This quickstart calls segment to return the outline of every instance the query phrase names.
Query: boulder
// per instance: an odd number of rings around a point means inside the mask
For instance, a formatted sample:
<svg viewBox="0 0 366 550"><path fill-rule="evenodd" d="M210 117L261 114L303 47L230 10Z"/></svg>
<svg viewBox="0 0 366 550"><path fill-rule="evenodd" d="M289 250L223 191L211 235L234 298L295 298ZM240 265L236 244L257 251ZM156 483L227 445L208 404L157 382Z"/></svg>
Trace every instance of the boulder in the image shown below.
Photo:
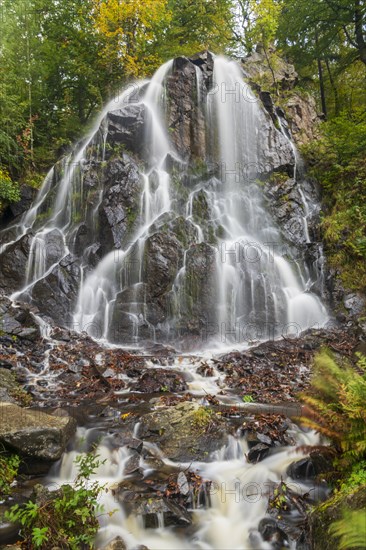
<svg viewBox="0 0 366 550"><path fill-rule="evenodd" d="M142 373L135 385L135 390L145 393L164 392L180 392L188 389L187 385L182 376L178 373L172 370L166 369L156 369L150 368Z"/></svg>
<svg viewBox="0 0 366 550"><path fill-rule="evenodd" d="M70 417L58 417L50 415L40 411L28 410L11 403L0 403L1 424L0 425L0 442L7 447L9 447L24 456L45 461L55 461L59 459L64 451L68 442L73 435L76 429L76 423L74 419Z"/></svg>
<svg viewBox="0 0 366 550"><path fill-rule="evenodd" d="M258 527L258 530L263 540L270 543L273 550L281 550L284 548L289 547L288 537L284 531L280 528L275 520L271 518L266 517L261 520Z"/></svg>
<svg viewBox="0 0 366 550"><path fill-rule="evenodd" d="M217 251L215 248L206 243L202 243L191 246L186 254L186 271L183 284L184 286L184 298L181 302L180 307L180 317L179 322L181 327L187 331L199 334L203 332L207 333L208 327L208 323L214 323L216 319L217 289L216 273Z"/></svg>
<svg viewBox="0 0 366 550"><path fill-rule="evenodd" d="M190 461L195 460L206 461L210 460L210 454L225 445L227 441L227 424L225 420L208 409L195 402L184 402L177 405L154 411L142 417L139 435L143 439L157 444L166 457L175 461Z"/></svg>

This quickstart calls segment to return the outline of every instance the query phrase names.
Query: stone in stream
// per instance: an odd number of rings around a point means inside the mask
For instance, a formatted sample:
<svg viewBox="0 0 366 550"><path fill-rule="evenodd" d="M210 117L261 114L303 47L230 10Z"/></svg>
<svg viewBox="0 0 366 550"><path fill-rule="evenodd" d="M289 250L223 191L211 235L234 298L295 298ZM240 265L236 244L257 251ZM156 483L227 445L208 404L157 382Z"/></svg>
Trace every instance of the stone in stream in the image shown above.
<svg viewBox="0 0 366 550"><path fill-rule="evenodd" d="M247 455L247 460L252 463L256 463L264 459L268 454L270 449L269 449L268 445L262 444L264 443L259 443L250 449Z"/></svg>
<svg viewBox="0 0 366 550"><path fill-rule="evenodd" d="M309 479L314 479L319 475L331 471L332 467L332 460L328 452L328 458L326 455L319 452L311 452L309 457L306 457L294 462L289 465L286 472L288 476L295 480L300 479L304 480Z"/></svg>
<svg viewBox="0 0 366 550"><path fill-rule="evenodd" d="M176 461L183 461L187 462L192 460L209 461L211 453L227 443L228 422L207 407L203 407L195 402L184 402L177 405L158 410L142 416L139 433L141 438L157 445L167 458Z"/></svg>
<svg viewBox="0 0 366 550"><path fill-rule="evenodd" d="M264 541L269 542L272 546L273 550L281 550L285 547L289 547L288 537L285 532L280 529L277 523L274 519L266 517L261 520L258 527L258 530L262 537Z"/></svg>
<svg viewBox="0 0 366 550"><path fill-rule="evenodd" d="M70 417L56 417L39 411L24 409L12 403L0 403L0 414L1 418L0 431L0 441L4 446L9 447L19 453L23 456L42 461L55 461L59 459L64 451L68 442L76 430L76 423L74 419Z"/></svg>

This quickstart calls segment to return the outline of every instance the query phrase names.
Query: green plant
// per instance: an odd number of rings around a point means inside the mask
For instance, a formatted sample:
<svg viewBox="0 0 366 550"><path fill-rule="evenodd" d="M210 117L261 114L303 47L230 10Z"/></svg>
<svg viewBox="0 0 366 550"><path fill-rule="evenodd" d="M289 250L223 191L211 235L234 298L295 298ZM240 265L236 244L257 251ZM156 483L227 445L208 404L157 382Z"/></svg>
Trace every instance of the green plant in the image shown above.
<svg viewBox="0 0 366 550"><path fill-rule="evenodd" d="M331 524L330 529L331 536L339 538L337 548L340 550L360 549L365 548L366 534L365 510L344 510L341 519Z"/></svg>
<svg viewBox="0 0 366 550"><path fill-rule="evenodd" d="M255 401L253 397L250 395L246 395L242 396L242 401L245 403L253 403Z"/></svg>
<svg viewBox="0 0 366 550"><path fill-rule="evenodd" d="M4 202L16 202L20 200L20 195L19 186L13 182L9 175L7 171L0 167L0 205Z"/></svg>
<svg viewBox="0 0 366 550"><path fill-rule="evenodd" d="M19 522L21 526L21 531L26 547L36 548L46 550L55 546L72 550L92 548L94 539L99 527L97 515L101 509L97 499L104 490L104 486L99 485L98 481L89 481L91 477L102 463L94 453L85 454L78 456L75 461L79 471L73 485L66 484L56 491L52 493L42 487L35 502L30 500L23 506L15 505L5 514L6 518L13 522Z"/></svg>
<svg viewBox="0 0 366 550"><path fill-rule="evenodd" d="M20 459L18 455L12 455L8 456L4 454L2 456L0 453L0 500L8 496L12 493L11 485L14 481L18 473L19 463L20 465Z"/></svg>
<svg viewBox="0 0 366 550"><path fill-rule="evenodd" d="M366 457L366 411L364 405L366 401L366 358L360 355L357 365L357 369L347 364L338 365L329 351L324 349L314 358L313 372L310 392L302 395L302 399L310 409L308 417L302 419L305 424L329 438L333 443L339 455L338 460L342 466L350 467Z"/></svg>
<svg viewBox="0 0 366 550"><path fill-rule="evenodd" d="M212 418L214 415L214 411L208 407L200 407L193 413L194 415L194 425L199 428L206 428L209 424L211 422Z"/></svg>

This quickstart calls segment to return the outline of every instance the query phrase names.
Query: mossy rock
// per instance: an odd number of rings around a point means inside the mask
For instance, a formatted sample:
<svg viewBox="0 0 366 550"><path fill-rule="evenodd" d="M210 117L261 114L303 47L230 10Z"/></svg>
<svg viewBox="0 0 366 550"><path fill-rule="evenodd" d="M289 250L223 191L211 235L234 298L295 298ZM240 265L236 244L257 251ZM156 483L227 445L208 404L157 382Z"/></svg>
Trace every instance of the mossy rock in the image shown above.
<svg viewBox="0 0 366 550"><path fill-rule="evenodd" d="M331 524L340 519L344 510L361 510L366 508L366 484L354 492L345 496L336 496L324 502L315 508L311 513L309 517L309 528L312 550L334 550L338 541L330 535L329 529Z"/></svg>

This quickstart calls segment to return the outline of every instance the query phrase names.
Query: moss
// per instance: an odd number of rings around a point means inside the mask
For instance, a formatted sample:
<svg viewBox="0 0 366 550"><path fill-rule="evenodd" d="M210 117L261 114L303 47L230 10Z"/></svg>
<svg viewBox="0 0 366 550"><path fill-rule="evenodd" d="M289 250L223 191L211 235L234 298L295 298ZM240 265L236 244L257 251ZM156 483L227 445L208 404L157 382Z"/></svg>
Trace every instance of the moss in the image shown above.
<svg viewBox="0 0 366 550"><path fill-rule="evenodd" d="M334 550L337 546L337 540L331 536L330 527L333 523L341 518L344 510L361 510L365 508L366 504L366 484L361 486L357 489L350 492L341 491L336 493L329 499L313 509L309 517L309 524L313 550Z"/></svg>
<svg viewBox="0 0 366 550"><path fill-rule="evenodd" d="M211 422L214 415L214 414L213 410L208 407L199 407L193 414L193 425L199 428L207 428L210 423Z"/></svg>

